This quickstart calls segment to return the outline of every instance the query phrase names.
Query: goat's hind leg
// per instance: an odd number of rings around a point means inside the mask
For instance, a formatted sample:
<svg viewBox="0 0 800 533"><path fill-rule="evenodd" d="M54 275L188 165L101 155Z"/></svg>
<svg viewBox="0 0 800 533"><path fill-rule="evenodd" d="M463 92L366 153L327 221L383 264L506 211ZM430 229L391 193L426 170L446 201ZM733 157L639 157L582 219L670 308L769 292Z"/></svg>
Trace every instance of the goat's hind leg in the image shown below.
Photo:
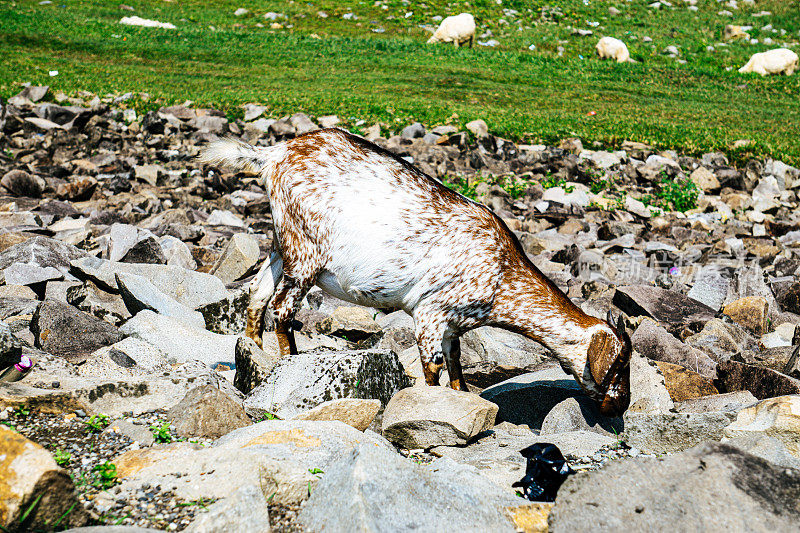
<svg viewBox="0 0 800 533"><path fill-rule="evenodd" d="M268 261L267 260L250 283L250 302L247 309L247 318L245 332L245 336L254 340L259 347L263 347L262 338L265 327L264 321L267 303L272 296L279 281L283 275L283 262L279 252L272 252Z"/></svg>
<svg viewBox="0 0 800 533"><path fill-rule="evenodd" d="M301 304L304 297L313 284L313 280L298 280L284 274L269 305L275 324L275 331L281 356L297 353L296 343L291 325L293 319Z"/></svg>
<svg viewBox="0 0 800 533"><path fill-rule="evenodd" d="M443 345L443 351L449 378L450 387L455 390L468 391L467 386L464 380L460 358L460 340L457 336L451 339L445 338Z"/></svg>

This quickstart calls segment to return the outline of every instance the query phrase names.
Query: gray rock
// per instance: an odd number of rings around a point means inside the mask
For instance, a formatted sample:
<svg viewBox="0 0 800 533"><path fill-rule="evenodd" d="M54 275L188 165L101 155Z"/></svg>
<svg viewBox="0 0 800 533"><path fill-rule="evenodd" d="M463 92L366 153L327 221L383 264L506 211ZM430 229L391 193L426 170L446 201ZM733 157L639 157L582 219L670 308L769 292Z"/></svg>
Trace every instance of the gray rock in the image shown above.
<svg viewBox="0 0 800 533"><path fill-rule="evenodd" d="M662 361L680 365L704 376L713 378L716 373L716 363L705 353L693 347L681 342L651 319L644 319L631 337L632 348L651 360Z"/></svg>
<svg viewBox="0 0 800 533"><path fill-rule="evenodd" d="M715 311L706 305L691 299L679 293L648 285L618 286L613 297L613 303L627 314L631 316L648 316L658 321L674 325L684 325L701 324L715 317Z"/></svg>
<svg viewBox="0 0 800 533"><path fill-rule="evenodd" d="M86 282L68 287L66 291L66 302L78 308L116 326L131 316L120 295L107 292L101 289L91 281L87 280Z"/></svg>
<svg viewBox="0 0 800 533"><path fill-rule="evenodd" d="M623 436L625 443L648 453L672 453L684 450L709 440L718 441L724 436L723 429L730 424L734 414L716 411L675 413L671 412L656 413L652 412L637 412L629 410L623 416L625 430Z"/></svg>
<svg viewBox="0 0 800 533"><path fill-rule="evenodd" d="M492 386L482 391L480 396L499 406L499 410L496 418L497 423L505 421L515 424L524 424L535 429L540 429L545 416L551 411L554 406L568 398L585 396L576 381L559 367L557 363L545 363L540 370L521 375Z"/></svg>
<svg viewBox="0 0 800 533"><path fill-rule="evenodd" d="M447 387L417 386L404 389L394 395L384 411L382 430L383 436L397 445L410 449L443 446L462 445L477 435L493 426L498 409L497 405L469 392L456 391Z"/></svg>
<svg viewBox="0 0 800 533"><path fill-rule="evenodd" d="M214 276L168 265L132 264L112 262L92 257L84 257L71 263L72 270L76 276L82 279L90 279L106 290L116 293L120 292L114 276L118 273L127 273L139 275L147 279L161 291L186 306L193 309L225 298L229 295L222 281Z"/></svg>
<svg viewBox="0 0 800 533"><path fill-rule="evenodd" d="M416 122L406 127L401 131L401 137L407 139L411 139L420 138L424 136L426 132L424 127L420 122Z"/></svg>
<svg viewBox="0 0 800 533"><path fill-rule="evenodd" d="M237 336L216 334L203 329L194 327L178 319L155 313L148 310L143 310L123 325L120 330L123 334L143 340L155 346L165 353L170 363L180 363L192 360L198 360L212 367L219 363L234 363Z"/></svg>
<svg viewBox="0 0 800 533"><path fill-rule="evenodd" d="M239 531L251 533L271 533L270 522L268 511L267 502L262 491L251 486L247 486L239 489L234 493L210 506L205 512L199 514L185 531L189 533L227 533L233 531Z"/></svg>
<svg viewBox="0 0 800 533"><path fill-rule="evenodd" d="M219 259L209 272L218 277L225 283L230 283L244 276L258 261L260 252L258 242L254 237L245 233L237 233L231 238Z"/></svg>
<svg viewBox="0 0 800 533"><path fill-rule="evenodd" d="M3 273L6 284L27 286L48 281L62 280L65 274L53 267L43 267L36 265L21 263L15 263L4 269Z"/></svg>
<svg viewBox="0 0 800 533"><path fill-rule="evenodd" d="M235 363L236 369L234 381L234 386L244 394L249 393L267 379L280 358L279 350L271 349L267 352L261 349L252 339L245 337L238 337L235 348ZM267 347L272 348L268 342Z"/></svg>
<svg viewBox="0 0 800 533"><path fill-rule="evenodd" d="M623 428L622 419L606 417L600 414L596 402L587 397L573 397L565 400L555 406L544 418L540 432L540 436L576 431L586 431L593 432L610 437L621 433Z"/></svg>
<svg viewBox="0 0 800 533"><path fill-rule="evenodd" d="M315 420L332 421L337 420L364 432L372 423L381 408L381 401L372 399L341 398L325 402L309 410L294 416L293 419L300 420Z"/></svg>
<svg viewBox="0 0 800 533"><path fill-rule="evenodd" d="M229 292L218 300L201 305L196 308L204 317L206 329L215 333L224 334L238 334L244 331L247 318L247 309L250 299L250 294L247 287L242 287Z"/></svg>
<svg viewBox="0 0 800 533"><path fill-rule="evenodd" d="M466 129L472 133L479 138L487 137L488 133L488 127L485 121L481 119L477 119L469 122L465 125Z"/></svg>
<svg viewBox="0 0 800 533"><path fill-rule="evenodd" d="M576 431L570 431L556 434L552 434L536 439L537 442L547 442L555 445L561 450L565 457L570 458L584 459L592 456L605 447L619 446L619 437L611 437L590 431L578 430Z"/></svg>
<svg viewBox="0 0 800 533"><path fill-rule="evenodd" d="M718 363L728 360L734 354L747 350L758 351L759 347L754 337L742 327L734 323L728 322L716 318L707 321L700 332L686 337L686 344L702 351L709 355L711 359Z"/></svg>
<svg viewBox="0 0 800 533"><path fill-rule="evenodd" d="M308 116L303 113L296 113L290 117L289 121L294 130L297 135L301 135L309 132L318 130L319 128Z"/></svg>
<svg viewBox="0 0 800 533"><path fill-rule="evenodd" d="M763 434L744 434L729 438L723 438L721 442L737 448L748 453L766 460L775 465L780 467L789 468L800 470L800 459L792 455L783 443L777 438Z"/></svg>
<svg viewBox="0 0 800 533"><path fill-rule="evenodd" d="M149 343L133 337L129 337L110 346L104 347L91 354L85 363L78 367L78 373L83 376L90 376L109 379L126 379L167 374L171 369L167 356L163 351Z"/></svg>
<svg viewBox="0 0 800 533"><path fill-rule="evenodd" d="M497 328L489 327L482 327L466 332L461 338L461 358L465 380L469 383L481 388L485 388L532 370L550 359L550 352L541 345L521 335Z"/></svg>
<svg viewBox="0 0 800 533"><path fill-rule="evenodd" d="M22 344L19 339L14 336L10 327L6 322L0 321L0 368L7 368L19 362L22 354Z"/></svg>
<svg viewBox="0 0 800 533"><path fill-rule="evenodd" d="M256 419L270 413L282 418L288 418L331 399L342 398L356 398L379 399L385 405L397 391L411 385L396 355L388 350L368 350L324 351L306 352L281 358L273 369L268 378L250 393L244 403L245 408L249 415Z"/></svg>
<svg viewBox="0 0 800 533"><path fill-rule="evenodd" d="M146 236L134 244L126 254L119 260L124 263L147 264L166 264L167 260L163 250L157 237L153 236Z"/></svg>
<svg viewBox="0 0 800 533"><path fill-rule="evenodd" d="M80 362L84 360L94 351L104 346L108 346L123 339L124 335L114 326L87 313L78 310L68 304L50 300L41 303L34 314L31 321L31 330L35 337L36 347L55 354L65 357L72 362Z"/></svg>
<svg viewBox="0 0 800 533"><path fill-rule="evenodd" d="M122 272L116 274L117 285L125 305L132 315L136 314L145 309L180 320L191 326L201 329L205 328L205 320L202 314L189 308L161 292L148 280L141 276Z"/></svg>
<svg viewBox="0 0 800 533"><path fill-rule="evenodd" d="M189 391L181 401L167 412L166 416L180 437L194 437L217 438L227 434L234 430L250 425L251 423L240 403L235 401L212 385L203 385Z"/></svg>
<svg viewBox="0 0 800 533"><path fill-rule="evenodd" d="M717 311L721 310L727 294L730 281L727 277L723 276L718 268L708 267L703 267L698 274L692 287L687 294L688 297L700 302Z"/></svg>
<svg viewBox="0 0 800 533"><path fill-rule="evenodd" d="M427 466L418 466L383 448L362 445L329 467L297 518L308 530L334 533L356 531L436 531L446 524L448 529L458 531L476 531L513 532L515 529L505 514L505 508L518 506L526 503L486 481L472 468L443 458Z"/></svg>
<svg viewBox="0 0 800 533"><path fill-rule="evenodd" d="M0 184L14 196L30 197L35 198L40 198L42 194L45 184L43 179L28 173L22 170L11 170L3 175L2 179L0 179Z"/></svg>
<svg viewBox="0 0 800 533"><path fill-rule="evenodd" d="M380 327L374 319L367 308L356 306L343 306L337 308L327 317L321 320L317 323L317 332L324 334L343 338L353 342L363 340L381 331Z"/></svg>
<svg viewBox="0 0 800 533"><path fill-rule="evenodd" d="M628 412L660 413L671 410L674 405L665 384L664 376L655 362L643 357L638 353L634 351L631 357L630 366L630 388L631 394Z"/></svg>
<svg viewBox="0 0 800 533"><path fill-rule="evenodd" d="M55 268L63 274L67 274L72 260L86 257L86 253L75 247L47 237L36 236L14 245L0 253L0 269L4 270L15 264L21 264L37 266L43 268Z"/></svg>
<svg viewBox="0 0 800 533"><path fill-rule="evenodd" d="M731 414L735 414L747 407L754 405L758 400L748 391L737 391L728 393L701 397L683 401L675 404L675 410L682 413L693 412L701 412L718 411Z"/></svg>
<svg viewBox="0 0 800 533"><path fill-rule="evenodd" d="M197 268L197 263L193 258L190 249L186 244L176 237L169 235L164 235L159 238L159 243L166 260L166 264L184 268L189 270L193 270Z"/></svg>
<svg viewBox="0 0 800 533"><path fill-rule="evenodd" d="M559 490L557 501L549 517L550 532L568 532L623 531L793 531L800 516L796 503L800 497L800 472L780 468L731 446L713 442L673 456L657 459L639 458L613 462L601 470L569 477Z"/></svg>
<svg viewBox="0 0 800 533"><path fill-rule="evenodd" d="M128 224L115 223L111 225L108 235L107 248L107 258L111 261L120 261L131 249L139 240L153 234L150 232Z"/></svg>
<svg viewBox="0 0 800 533"><path fill-rule="evenodd" d="M742 298L754 296L766 298L768 306L768 317L775 320L780 310L771 289L765 280L765 275L763 269L757 264L750 264L738 268L734 271L726 298L724 304L726 305Z"/></svg>

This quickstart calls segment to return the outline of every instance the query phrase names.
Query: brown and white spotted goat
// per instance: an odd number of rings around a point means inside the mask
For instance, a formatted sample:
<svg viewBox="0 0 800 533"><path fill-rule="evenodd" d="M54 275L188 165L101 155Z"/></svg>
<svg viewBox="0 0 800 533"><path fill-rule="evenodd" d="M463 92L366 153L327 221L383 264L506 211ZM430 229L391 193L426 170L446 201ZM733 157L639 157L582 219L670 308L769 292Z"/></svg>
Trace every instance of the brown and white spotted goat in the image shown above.
<svg viewBox="0 0 800 533"><path fill-rule="evenodd" d="M599 402L604 413L621 414L629 404L629 376L630 342L622 326L587 315L533 265L508 227L489 209L454 192L400 158L363 139L338 129L323 129L268 148L256 148L230 139L209 145L202 157L207 162L258 172L269 195L278 248L253 280L246 334L260 344L268 299L282 354L297 353L290 325L306 292L315 284L335 297L364 306L403 309L413 317L426 383L436 385L445 362L453 389L466 390L460 362L459 335L486 324L519 333L546 346L589 395Z"/></svg>

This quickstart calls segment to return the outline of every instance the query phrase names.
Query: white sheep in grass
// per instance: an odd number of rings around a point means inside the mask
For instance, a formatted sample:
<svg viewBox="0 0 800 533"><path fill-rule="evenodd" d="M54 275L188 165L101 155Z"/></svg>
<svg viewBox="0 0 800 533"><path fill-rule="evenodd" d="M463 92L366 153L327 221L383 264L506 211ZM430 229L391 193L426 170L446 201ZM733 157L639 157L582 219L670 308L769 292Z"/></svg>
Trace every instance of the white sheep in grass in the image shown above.
<svg viewBox="0 0 800 533"><path fill-rule="evenodd" d="M597 53L600 59L613 59L618 62L636 62L630 58L629 52L625 43L618 39L611 37L604 37L599 40L596 46Z"/></svg>
<svg viewBox="0 0 800 533"><path fill-rule="evenodd" d="M451 16L444 19L427 43L451 42L457 47L468 42L470 47L472 47L476 28L474 17L468 13L462 13L456 16Z"/></svg>
<svg viewBox="0 0 800 533"><path fill-rule="evenodd" d="M739 69L739 73L749 73L753 72L764 76L768 74L781 74L792 75L798 68L798 56L794 51L784 48L781 48L753 54L750 59L744 66Z"/></svg>

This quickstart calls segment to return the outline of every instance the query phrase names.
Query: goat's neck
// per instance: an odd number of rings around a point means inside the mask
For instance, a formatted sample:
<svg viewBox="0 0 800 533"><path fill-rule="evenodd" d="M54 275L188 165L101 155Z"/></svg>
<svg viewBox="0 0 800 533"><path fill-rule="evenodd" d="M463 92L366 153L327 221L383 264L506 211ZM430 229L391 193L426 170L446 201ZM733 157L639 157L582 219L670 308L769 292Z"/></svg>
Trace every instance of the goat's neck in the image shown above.
<svg viewBox="0 0 800 533"><path fill-rule="evenodd" d="M574 374L581 374L585 366L588 346L591 336L604 321L590 316L581 310L553 283L549 280L532 264L524 264L510 268L497 288L493 310L492 322L499 327L517 332L549 348L560 362Z"/></svg>

